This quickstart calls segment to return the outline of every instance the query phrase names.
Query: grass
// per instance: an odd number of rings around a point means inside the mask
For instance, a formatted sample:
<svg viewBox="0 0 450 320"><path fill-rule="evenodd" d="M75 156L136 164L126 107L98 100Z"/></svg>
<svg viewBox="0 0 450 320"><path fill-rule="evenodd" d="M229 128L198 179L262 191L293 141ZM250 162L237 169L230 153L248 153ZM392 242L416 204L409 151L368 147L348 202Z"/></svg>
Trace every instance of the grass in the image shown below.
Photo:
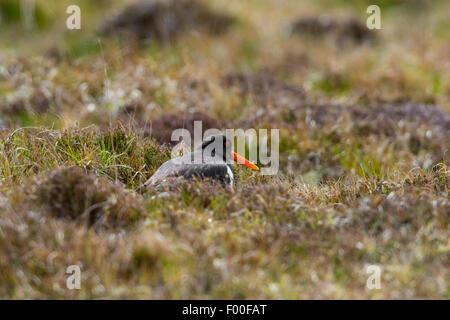
<svg viewBox="0 0 450 320"><path fill-rule="evenodd" d="M31 298L79 299L118 298L177 299L271 299L450 298L449 273L449 134L450 91L446 21L449 4L441 0L421 9L407 1L389 1L382 8L383 30L377 31L377 40L369 43L340 43L333 34L312 38L308 35L283 36L282 27L305 13L313 16L325 12L340 21L352 15L364 22L366 2L278 1L209 1L210 7L237 19L227 32L215 36L199 31L179 35L173 42L141 44L121 38L99 37L94 30L104 12L125 6L121 1L94 4L82 0L83 31L64 31L64 1L53 4L37 1L45 26L26 35L13 11L0 38L0 297L6 299ZM170 155L168 133L195 118L225 128L280 128L280 170L276 176L262 176L235 165L235 184L232 190L195 181L166 194L153 190L143 194L134 192ZM78 263L82 273L81 291L66 289L66 267ZM366 266L375 264L382 268L381 290L366 289Z"/></svg>

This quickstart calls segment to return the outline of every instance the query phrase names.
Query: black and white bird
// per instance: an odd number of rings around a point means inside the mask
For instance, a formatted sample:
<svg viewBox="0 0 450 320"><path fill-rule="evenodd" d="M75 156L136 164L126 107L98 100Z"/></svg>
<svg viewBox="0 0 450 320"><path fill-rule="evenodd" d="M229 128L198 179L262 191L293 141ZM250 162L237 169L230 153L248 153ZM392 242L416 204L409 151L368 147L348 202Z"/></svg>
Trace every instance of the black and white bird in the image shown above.
<svg viewBox="0 0 450 320"><path fill-rule="evenodd" d="M230 165L230 158L238 163L254 170L260 170L257 166L238 154L232 151L232 146L230 141L224 135L214 135L205 139L200 146L190 153L180 157L174 158L162 164L161 167L137 190L161 186L170 187L184 180L189 180L194 178L201 179L208 179L218 181L227 186L233 186L233 172Z"/></svg>

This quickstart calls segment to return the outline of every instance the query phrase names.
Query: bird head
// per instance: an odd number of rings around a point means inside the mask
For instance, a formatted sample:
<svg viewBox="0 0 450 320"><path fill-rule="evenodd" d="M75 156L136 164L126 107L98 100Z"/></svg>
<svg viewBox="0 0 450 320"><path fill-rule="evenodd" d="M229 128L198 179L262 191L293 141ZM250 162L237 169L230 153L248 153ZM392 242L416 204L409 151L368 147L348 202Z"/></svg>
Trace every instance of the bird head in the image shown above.
<svg viewBox="0 0 450 320"><path fill-rule="evenodd" d="M248 160L244 157L236 153L232 149L232 144L230 140L223 135L212 135L204 140L197 150L202 150L203 156L222 159L224 161L228 163L229 159L233 158L232 159L239 164L243 165L254 170L260 170L257 166Z"/></svg>

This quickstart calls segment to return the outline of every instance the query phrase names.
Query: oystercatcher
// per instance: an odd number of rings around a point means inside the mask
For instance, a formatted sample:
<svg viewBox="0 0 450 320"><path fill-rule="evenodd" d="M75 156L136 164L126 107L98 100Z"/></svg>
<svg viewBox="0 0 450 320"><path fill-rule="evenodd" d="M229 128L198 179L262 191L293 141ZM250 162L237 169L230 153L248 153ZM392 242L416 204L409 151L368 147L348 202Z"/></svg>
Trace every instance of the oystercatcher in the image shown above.
<svg viewBox="0 0 450 320"><path fill-rule="evenodd" d="M200 146L190 153L186 155L172 159L162 164L160 168L141 186L136 190L141 190L144 188L157 187L161 186L166 187L170 187L184 180L189 180L194 178L201 179L209 179L219 181L226 186L232 186L233 182L233 173L230 164L231 157L238 163L254 170L259 170L259 168L248 160L232 151L232 146L230 141L224 135L214 135L205 139Z"/></svg>

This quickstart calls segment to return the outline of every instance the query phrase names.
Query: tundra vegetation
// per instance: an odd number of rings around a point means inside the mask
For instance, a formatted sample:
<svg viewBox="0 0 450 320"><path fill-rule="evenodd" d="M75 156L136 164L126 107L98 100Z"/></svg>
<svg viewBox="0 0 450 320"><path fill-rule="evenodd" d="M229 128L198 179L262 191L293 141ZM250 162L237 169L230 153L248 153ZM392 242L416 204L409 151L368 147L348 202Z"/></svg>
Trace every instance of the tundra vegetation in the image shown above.
<svg viewBox="0 0 450 320"><path fill-rule="evenodd" d="M142 8L133 7L133 1L77 1L81 9L81 30L66 30L66 9L73 1L37 1L32 29L21 24L19 0L0 1L0 299L37 298L263 299L372 298L450 298L450 205L449 201L450 93L450 2L442 0L337 1L231 0L149 2ZM280 170L276 176L262 176L243 167L234 166L235 182L233 191L211 183L194 181L169 192L134 192L170 155L170 133L177 128L192 130L194 120L203 120L203 128L280 128ZM382 30L366 30L367 5L380 5ZM66 267L77 264L81 270L81 290L68 290ZM381 267L381 289L369 290L366 286L368 265Z"/></svg>

